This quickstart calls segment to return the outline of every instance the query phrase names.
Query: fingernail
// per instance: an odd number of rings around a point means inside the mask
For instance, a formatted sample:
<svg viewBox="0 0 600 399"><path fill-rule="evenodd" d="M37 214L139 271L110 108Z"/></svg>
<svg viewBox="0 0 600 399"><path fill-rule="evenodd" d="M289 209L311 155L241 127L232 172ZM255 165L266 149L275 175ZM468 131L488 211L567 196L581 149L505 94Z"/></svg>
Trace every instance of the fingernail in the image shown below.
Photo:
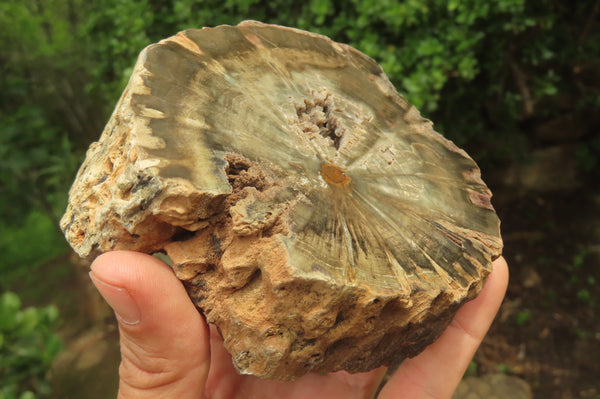
<svg viewBox="0 0 600 399"><path fill-rule="evenodd" d="M117 317L122 322L129 325L134 325L139 323L141 314L138 306L127 290L123 288L112 285L100 279L91 270L89 274L92 281L100 293L106 301L113 309Z"/></svg>

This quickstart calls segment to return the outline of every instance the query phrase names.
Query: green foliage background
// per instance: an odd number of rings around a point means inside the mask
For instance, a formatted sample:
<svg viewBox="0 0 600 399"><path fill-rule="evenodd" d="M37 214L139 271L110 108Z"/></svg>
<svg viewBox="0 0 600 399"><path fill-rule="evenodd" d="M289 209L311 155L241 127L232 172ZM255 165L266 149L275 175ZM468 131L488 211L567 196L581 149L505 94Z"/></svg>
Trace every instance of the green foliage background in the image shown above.
<svg viewBox="0 0 600 399"><path fill-rule="evenodd" d="M0 34L2 75L0 79L0 214L3 220L17 222L33 207L44 211L56 221L64 208L65 193L85 149L99 134L128 79L137 55L144 46L187 28L237 23L245 19L255 19L315 31L356 47L380 62L398 89L426 115L435 121L437 128L467 150L479 161L491 164L523 158L535 143L526 130L531 123L569 112L584 118L600 108L599 76L600 32L592 16L599 14L597 2L586 1L546 0L426 0L311 0L304 2L285 0L146 0L134 1L112 0L7 0L0 4ZM583 167L593 169L597 163L598 138L587 137L580 151Z"/></svg>
<svg viewBox="0 0 600 399"><path fill-rule="evenodd" d="M66 203L68 188L89 144L97 139L130 75L137 54L145 46L184 29L238 23L245 19L254 19L318 32L352 45L379 61L398 89L428 117L435 121L437 129L464 148L485 168L501 167L507 163L525 160L531 149L552 143L531 133L533 126L567 114L584 122L584 131L568 140L575 144L581 169L596 173L600 158L599 120L600 100L600 32L598 21L599 1L535 0L309 0L302 2L287 0L5 0L0 3L0 221L0 285L4 291L37 266L67 249L57 226Z"/></svg>
<svg viewBox="0 0 600 399"><path fill-rule="evenodd" d="M58 310L54 305L41 308L31 307L22 310L20 297L12 292L6 292L0 295L0 399L31 399L48 395L51 391L51 387L47 380L46 375L51 363L62 348L62 343L53 330L58 321Z"/></svg>

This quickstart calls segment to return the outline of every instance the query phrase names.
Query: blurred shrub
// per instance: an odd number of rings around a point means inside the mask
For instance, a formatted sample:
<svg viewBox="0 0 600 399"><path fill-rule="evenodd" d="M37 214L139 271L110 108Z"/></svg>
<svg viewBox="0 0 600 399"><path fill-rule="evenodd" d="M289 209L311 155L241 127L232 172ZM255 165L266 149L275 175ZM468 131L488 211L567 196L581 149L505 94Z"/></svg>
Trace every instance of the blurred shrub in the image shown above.
<svg viewBox="0 0 600 399"><path fill-rule="evenodd" d="M98 124L93 123L94 119L103 120L102 112L94 112L94 107L82 87L88 78L84 70L86 66L85 54L75 29L78 23L71 20L70 7L77 7L81 1L48 0L43 2L27 0L21 1L10 0L0 2L0 42L2 46L0 61L2 72L0 76L0 192L0 218L6 223L19 224L31 208L39 209L51 216L56 222L63 209L67 190L77 168L82 151L76 148L89 144L89 140L83 139L87 130L97 130Z"/></svg>
<svg viewBox="0 0 600 399"><path fill-rule="evenodd" d="M15 293L5 292L0 297L0 399L29 399L47 397L51 391L51 387L47 379L47 375L53 361L63 347L59 337L52 332L58 321L58 309L53 306L42 308L29 307L21 310L21 301Z"/></svg>
<svg viewBox="0 0 600 399"><path fill-rule="evenodd" d="M49 121L44 115L44 111L40 106L23 104L8 115L4 115L0 129L0 215L5 221L22 222L23 217L32 205L50 215L56 222L67 198L67 188L78 165L79 158L72 142L64 130Z"/></svg>
<svg viewBox="0 0 600 399"><path fill-rule="evenodd" d="M23 289L34 294L39 294L40 284L40 276L47 282L51 280L51 276L46 273L32 273L32 271L68 251L68 245L60 233L54 221L44 212L35 210L28 213L17 226L0 223L0 252L1 256L0 267L0 291L11 289L18 284L23 295ZM31 285L31 289L26 288ZM37 295L33 299L38 299Z"/></svg>

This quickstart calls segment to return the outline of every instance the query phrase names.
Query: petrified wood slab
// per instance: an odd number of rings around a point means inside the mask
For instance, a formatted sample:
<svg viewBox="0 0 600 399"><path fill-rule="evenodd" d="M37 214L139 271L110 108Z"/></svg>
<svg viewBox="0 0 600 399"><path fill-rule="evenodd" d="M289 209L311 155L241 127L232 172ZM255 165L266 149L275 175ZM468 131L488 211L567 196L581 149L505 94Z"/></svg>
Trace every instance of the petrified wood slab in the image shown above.
<svg viewBox="0 0 600 399"><path fill-rule="evenodd" d="M173 269L209 322L217 324L238 371L269 378L290 379L312 371L365 371L419 353L441 334L461 304L477 295L502 247L498 218L490 203L491 195L471 157L434 131L431 124L396 91L376 62L354 49L310 32L246 21L238 26L186 31L146 48L140 55L130 81L99 141L91 146L70 193L70 203L61 225L71 246L83 257L117 249L167 253L173 262Z"/></svg>

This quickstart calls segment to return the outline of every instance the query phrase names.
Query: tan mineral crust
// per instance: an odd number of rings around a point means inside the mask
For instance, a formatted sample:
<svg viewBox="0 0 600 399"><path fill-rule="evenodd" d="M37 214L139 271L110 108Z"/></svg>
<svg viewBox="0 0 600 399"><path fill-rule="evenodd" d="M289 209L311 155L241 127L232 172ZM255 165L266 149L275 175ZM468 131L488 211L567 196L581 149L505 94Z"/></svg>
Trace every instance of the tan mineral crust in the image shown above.
<svg viewBox="0 0 600 399"><path fill-rule="evenodd" d="M83 258L118 249L167 254L193 301L210 322L216 325L239 373L287 381L311 372L361 372L417 355L443 332L460 306L478 294L502 248L498 218L490 202L491 193L482 180L476 163L463 151L441 136L394 88L380 67L370 58L348 46L313 33L248 20L238 25L185 31L142 50L130 80L99 141L92 144L70 192L69 206L60 224L70 244Z"/></svg>

